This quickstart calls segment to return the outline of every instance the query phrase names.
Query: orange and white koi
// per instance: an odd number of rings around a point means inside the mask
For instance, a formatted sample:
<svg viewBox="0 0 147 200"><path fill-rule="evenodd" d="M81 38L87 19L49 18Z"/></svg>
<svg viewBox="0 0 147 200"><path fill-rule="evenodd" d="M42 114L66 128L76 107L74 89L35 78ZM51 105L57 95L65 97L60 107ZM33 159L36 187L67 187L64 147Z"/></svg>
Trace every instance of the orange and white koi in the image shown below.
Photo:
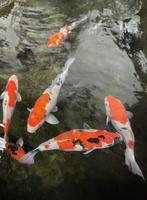
<svg viewBox="0 0 147 200"><path fill-rule="evenodd" d="M73 129L75 130L68 131L61 134L39 145L38 147L24 155L19 161L21 163L30 165L34 163L34 156L39 152L41 152L51 150L70 151L79 151L86 152L83 154L87 154L97 149L102 149L107 148L116 144L122 141L122 137L120 134L106 131L107 130L102 130L88 129L90 130L84 129Z"/></svg>
<svg viewBox="0 0 147 200"><path fill-rule="evenodd" d="M126 146L125 155L125 162L131 172L140 176L144 179L144 177L141 170L138 165L135 159L134 150L134 146L135 140L133 132L127 115L127 112L121 101L116 98L112 96L107 96L105 99L105 103L107 119L107 125L110 120L115 129L122 135Z"/></svg>
<svg viewBox="0 0 147 200"><path fill-rule="evenodd" d="M67 25L60 29L60 31L52 35L50 39L48 40L47 45L49 47L58 47L64 45L64 42L65 40L74 28L78 27L80 24L85 22L85 20L86 22L88 18L89 17L85 16L83 18L77 21L72 23L69 25Z"/></svg>
<svg viewBox="0 0 147 200"><path fill-rule="evenodd" d="M52 82L51 86L49 86L37 100L35 103L34 107L31 109L29 109L30 112L27 123L27 131L30 133L34 133L45 121L51 124L57 124L59 123L58 119L50 112L56 112L58 109L56 105L60 90L65 80L68 73L69 68L73 62L74 62L75 58L69 58L65 64L65 66L62 73L59 74Z"/></svg>
<svg viewBox="0 0 147 200"><path fill-rule="evenodd" d="M12 75L9 79L7 84L6 87L5 91L1 94L0 99L4 100L3 101L3 124L0 124L1 127L2 125L4 132L4 137L6 140L9 129L11 120L16 104L17 100L19 102L21 101L21 97L18 91L18 80L16 75Z"/></svg>
<svg viewBox="0 0 147 200"><path fill-rule="evenodd" d="M23 140L21 137L16 143L15 145L15 143L7 142L2 138L0 136L0 149L2 152L3 150L5 154L10 157L18 161L25 155L25 152L22 147L23 145Z"/></svg>
<svg viewBox="0 0 147 200"><path fill-rule="evenodd" d="M6 154L8 156L18 161L19 163L19 159L20 160L24 157L25 153L24 149L22 148L23 144L23 139L21 138L15 143L17 144L13 143L6 143L6 147L4 151Z"/></svg>

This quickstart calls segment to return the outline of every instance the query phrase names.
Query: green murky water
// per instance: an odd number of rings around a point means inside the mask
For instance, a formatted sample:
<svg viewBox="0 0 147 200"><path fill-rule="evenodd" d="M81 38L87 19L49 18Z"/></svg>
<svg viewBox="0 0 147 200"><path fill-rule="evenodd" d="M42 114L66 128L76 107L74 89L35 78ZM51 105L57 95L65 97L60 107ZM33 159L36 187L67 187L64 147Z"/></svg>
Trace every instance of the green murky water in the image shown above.
<svg viewBox="0 0 147 200"><path fill-rule="evenodd" d="M104 97L109 94L117 96L125 104L127 108L133 112L132 126L136 140L136 146L135 150L136 158L146 178L147 176L147 156L146 152L147 144L147 128L146 124L147 104L146 86L147 80L147 60L146 62L147 48L146 42L147 36L147 23L146 16L147 4L145 0L144 1L141 9L141 2L136 0L119 0L115 1L109 0L84 0L80 1L76 0L71 1L67 0L38 0L22 1L20 0L0 11L0 91L2 92L9 76L15 73L19 79L19 86L23 101L18 103L12 120L11 130L9 135L10 139L15 142L20 136L23 136L25 144L24 148L28 151L34 148L41 143L67 130L75 128L82 128L84 121L94 128L106 129L105 122L105 118ZM36 156L36 164L32 166L24 166L5 156L3 158L0 164L0 188L1 194L0 199L26 198L31 199L81 199L118 198L122 197L127 198L146 199L146 186L139 177L132 175L128 170L124 163L124 145L118 145L108 150L96 151L85 156L81 153L72 153L52 151L41 153ZM61 91L58 104L59 110L56 114L61 123L55 127L45 123L34 135L29 135L26 130L26 126L28 114L27 107L32 107L36 99L50 83L59 72L65 62L70 55L75 55L76 59L75 63L71 67L67 79ZM77 20L84 15L88 15L88 21L78 28L73 30L64 47L48 49L46 44L49 37L67 23ZM2 109L0 109L0 118L2 121ZM121 27L127 27L127 32Z"/></svg>

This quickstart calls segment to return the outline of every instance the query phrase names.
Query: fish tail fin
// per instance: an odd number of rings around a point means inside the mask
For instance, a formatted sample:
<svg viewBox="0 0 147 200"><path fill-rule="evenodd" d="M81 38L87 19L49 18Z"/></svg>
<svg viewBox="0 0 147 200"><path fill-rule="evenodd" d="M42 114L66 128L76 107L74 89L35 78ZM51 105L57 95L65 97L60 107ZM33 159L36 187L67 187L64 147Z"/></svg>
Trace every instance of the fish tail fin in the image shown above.
<svg viewBox="0 0 147 200"><path fill-rule="evenodd" d="M70 67L75 60L75 57L70 57L66 62L64 67L63 68L61 73L56 76L56 77L52 82L51 86L48 88L54 87L55 84L56 86L56 84L60 86L64 83L65 80L67 75L68 75L68 71Z"/></svg>
<svg viewBox="0 0 147 200"><path fill-rule="evenodd" d="M68 58L68 59L65 64L65 68L64 66L63 71L70 69L69 68L75 60L75 57L72 57Z"/></svg>
<svg viewBox="0 0 147 200"><path fill-rule="evenodd" d="M142 177L142 178L145 182L145 179L141 170L136 161L132 151L131 150L127 148L125 154L125 163L128 167L130 171L134 174L137 174L138 176Z"/></svg>
<svg viewBox="0 0 147 200"><path fill-rule="evenodd" d="M19 161L20 163L29 165L33 165L35 161L34 160L35 155L40 151L37 149L34 150L29 152L22 157Z"/></svg>
<svg viewBox="0 0 147 200"><path fill-rule="evenodd" d="M71 26L72 24L72 29L76 28L80 25L88 21L88 16L86 15L82 17L81 16L81 20L80 18L79 20L72 23Z"/></svg>

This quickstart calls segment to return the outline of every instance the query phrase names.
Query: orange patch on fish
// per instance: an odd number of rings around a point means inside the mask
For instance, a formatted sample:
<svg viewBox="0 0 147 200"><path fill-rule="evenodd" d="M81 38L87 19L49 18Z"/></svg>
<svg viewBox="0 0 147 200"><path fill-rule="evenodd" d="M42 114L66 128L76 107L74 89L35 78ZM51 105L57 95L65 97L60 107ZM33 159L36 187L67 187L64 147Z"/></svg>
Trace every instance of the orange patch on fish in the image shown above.
<svg viewBox="0 0 147 200"><path fill-rule="evenodd" d="M11 143L9 143L8 142L7 147L5 151L6 154L12 158L16 160L20 160L25 154L25 152L22 147L21 147L18 145ZM14 148L16 148L16 150L14 151L11 149ZM11 148L9 147L10 145L11 147Z"/></svg>
<svg viewBox="0 0 147 200"><path fill-rule="evenodd" d="M124 107L120 101L114 97L112 96L108 96L106 100L108 102L109 106L110 118L111 116L112 120L118 121L123 124L126 124L128 121L127 113Z"/></svg>
<svg viewBox="0 0 147 200"><path fill-rule="evenodd" d="M29 126L30 124L33 127L40 123L44 118L46 113L46 107L49 102L50 98L49 94L48 93L44 93L46 94L43 94L39 97L35 103L32 113L31 111L28 119Z"/></svg>
<svg viewBox="0 0 147 200"><path fill-rule="evenodd" d="M134 149L134 141L130 140L129 140L127 144L127 145L130 149Z"/></svg>
<svg viewBox="0 0 147 200"><path fill-rule="evenodd" d="M108 145L113 143L114 139L118 139L121 137L120 134L106 131L102 130L98 130L93 132L94 131L87 131L79 129L75 129L68 132L66 132L54 138L58 143L59 147L59 149L64 150L74 149L77 144L80 145L82 145L83 149L91 149L95 147L99 148L103 148L103 143L109 144Z"/></svg>
<svg viewBox="0 0 147 200"><path fill-rule="evenodd" d="M55 33L54 35L50 36L52 37L48 40L47 45L48 47L53 46L57 46L63 44L65 37L64 39L64 34L61 32L57 32L59 33Z"/></svg>
<svg viewBox="0 0 147 200"><path fill-rule="evenodd" d="M17 90L15 82L12 80L10 80L7 85L6 87L6 91L8 92L9 99L8 106L13 107L15 106L16 102L16 90Z"/></svg>
<svg viewBox="0 0 147 200"><path fill-rule="evenodd" d="M48 144L46 144L44 145L45 149L48 149L50 145Z"/></svg>
<svg viewBox="0 0 147 200"><path fill-rule="evenodd" d="M74 149L74 146L72 140L63 140L62 142L58 142L59 148L61 150L70 150Z"/></svg>
<svg viewBox="0 0 147 200"><path fill-rule="evenodd" d="M4 133L4 135L8 134L9 129L10 125L10 119L7 119L5 124L4 125L4 129L3 127Z"/></svg>

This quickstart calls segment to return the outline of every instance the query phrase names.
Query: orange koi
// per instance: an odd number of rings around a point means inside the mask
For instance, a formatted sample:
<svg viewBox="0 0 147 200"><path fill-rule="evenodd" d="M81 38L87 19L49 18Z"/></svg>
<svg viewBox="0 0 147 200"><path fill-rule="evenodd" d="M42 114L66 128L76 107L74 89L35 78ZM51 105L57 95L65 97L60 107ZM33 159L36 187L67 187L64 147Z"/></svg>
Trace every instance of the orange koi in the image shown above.
<svg viewBox="0 0 147 200"><path fill-rule="evenodd" d="M5 91L1 94L0 99L4 100L3 101L3 124L0 124L1 127L2 125L4 132L4 138L6 139L9 129L11 120L16 104L17 100L19 102L21 101L21 97L18 91L18 80L16 75L12 75L9 79L7 84L6 87Z"/></svg>
<svg viewBox="0 0 147 200"><path fill-rule="evenodd" d="M0 149L2 152L3 150L5 154L10 157L18 161L24 157L25 153L25 152L22 147L23 145L23 140L21 137L16 143L15 145L15 143L7 142L2 138L0 136Z"/></svg>
<svg viewBox="0 0 147 200"><path fill-rule="evenodd" d="M57 136L39 145L37 148L26 154L22 158L19 162L25 164L33 164L34 162L34 156L39 152L50 150L72 151L81 151L86 153L84 154L88 154L96 149L102 149L107 148L114 145L118 143L122 140L122 136L120 134L106 131L107 130L102 130L88 129L90 130L84 129L73 129L75 130L68 131Z"/></svg>
<svg viewBox="0 0 147 200"><path fill-rule="evenodd" d="M64 42L65 40L74 28L78 27L78 26L86 21L87 21L88 17L86 16L84 16L84 17L77 21L72 23L69 25L67 25L60 29L60 31L52 35L50 39L48 40L47 45L49 47L58 47L64 45Z"/></svg>
<svg viewBox="0 0 147 200"><path fill-rule="evenodd" d="M56 107L58 97L60 92L60 90L65 80L68 73L69 68L73 62L74 62L75 58L69 58L65 64L65 66L62 72L58 75L56 77L52 82L52 83L43 93L36 101L33 108L28 110L30 111L30 113L27 122L27 130L29 133L33 133L36 132L39 127L46 121L47 123L54 124L58 124L59 122L57 118L52 114L52 112L56 112L58 110L57 105Z"/></svg>
<svg viewBox="0 0 147 200"><path fill-rule="evenodd" d="M107 125L110 120L112 124L117 131L118 132L122 135L126 146L125 157L125 162L131 172L140 176L144 179L144 177L141 170L138 165L135 159L134 151L134 147L135 141L134 134L131 127L127 114L127 112L121 101L116 98L112 96L107 96L105 99L105 103L107 119Z"/></svg>

